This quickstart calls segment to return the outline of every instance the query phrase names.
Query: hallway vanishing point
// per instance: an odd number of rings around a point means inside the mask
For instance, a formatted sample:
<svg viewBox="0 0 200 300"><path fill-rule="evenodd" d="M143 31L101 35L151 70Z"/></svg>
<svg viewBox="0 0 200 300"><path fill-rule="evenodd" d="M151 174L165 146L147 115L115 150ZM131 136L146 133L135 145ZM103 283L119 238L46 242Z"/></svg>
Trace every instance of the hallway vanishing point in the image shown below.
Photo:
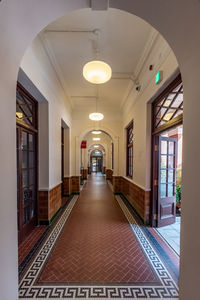
<svg viewBox="0 0 200 300"><path fill-rule="evenodd" d="M141 225L137 217L132 210L123 200L120 196L113 194L103 174L98 173L89 176L79 197L76 194L64 208L62 213L53 225L49 233L30 263L21 274L19 297L23 299L30 298L34 299L41 298L49 299L54 298L63 299L67 298L102 299L144 298L149 299L154 298L158 299L162 298L178 299L178 289L177 285L178 269L175 261L164 243L159 240L159 236Z"/></svg>

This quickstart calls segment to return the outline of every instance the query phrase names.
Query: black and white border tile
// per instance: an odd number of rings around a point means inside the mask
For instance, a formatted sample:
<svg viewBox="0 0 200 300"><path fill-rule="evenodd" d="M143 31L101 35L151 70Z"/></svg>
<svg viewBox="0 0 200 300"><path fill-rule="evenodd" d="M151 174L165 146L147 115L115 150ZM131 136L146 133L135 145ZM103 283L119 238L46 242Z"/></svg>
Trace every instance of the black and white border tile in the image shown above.
<svg viewBox="0 0 200 300"><path fill-rule="evenodd" d="M91 286L87 285L73 286L74 285L53 286L37 285L36 280L52 249L79 196L74 196L70 203L66 208L42 247L25 273L19 284L19 298L22 299L68 299L141 299L178 299L178 288L176 283L160 259L156 251L147 238L142 229L139 225L122 200L120 196L115 196L130 225L140 245L147 257L152 267L156 273L160 281L160 284L155 286L144 285L106 285L96 286L98 285Z"/></svg>

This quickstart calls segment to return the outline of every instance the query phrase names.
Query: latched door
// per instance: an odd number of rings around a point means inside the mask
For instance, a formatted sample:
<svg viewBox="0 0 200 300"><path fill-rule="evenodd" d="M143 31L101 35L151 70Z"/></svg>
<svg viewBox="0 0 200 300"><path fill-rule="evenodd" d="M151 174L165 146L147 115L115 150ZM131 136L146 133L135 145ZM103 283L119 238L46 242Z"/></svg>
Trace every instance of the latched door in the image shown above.
<svg viewBox="0 0 200 300"><path fill-rule="evenodd" d="M17 178L18 212L18 224L19 240L22 240L27 233L36 225L37 221L37 166L36 143L36 134L19 126L17 128Z"/></svg>
<svg viewBox="0 0 200 300"><path fill-rule="evenodd" d="M158 178L158 213L157 226L159 227L171 224L175 222L176 212L176 160L177 144L177 140L174 138L163 137L161 135L159 138L159 168L158 173L159 171Z"/></svg>

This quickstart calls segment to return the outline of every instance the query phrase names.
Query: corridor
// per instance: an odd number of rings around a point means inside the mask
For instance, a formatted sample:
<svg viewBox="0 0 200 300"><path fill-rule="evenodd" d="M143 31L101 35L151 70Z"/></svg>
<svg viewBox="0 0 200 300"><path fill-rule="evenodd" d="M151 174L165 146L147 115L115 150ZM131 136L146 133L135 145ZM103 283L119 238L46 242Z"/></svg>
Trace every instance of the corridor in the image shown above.
<svg viewBox="0 0 200 300"><path fill-rule="evenodd" d="M102 173L97 173L89 176L79 197L75 195L69 203L65 206L61 215L52 226L50 232L26 270L21 275L19 294L21 299L30 298L34 299L41 298L49 299L53 298L64 299L80 298L89 299L108 299L115 298L119 299L128 298L162 299L167 298L178 299L176 261L167 246L161 243L156 235L153 236L148 228L139 225L139 221L131 209L125 203L120 196L114 196Z"/></svg>

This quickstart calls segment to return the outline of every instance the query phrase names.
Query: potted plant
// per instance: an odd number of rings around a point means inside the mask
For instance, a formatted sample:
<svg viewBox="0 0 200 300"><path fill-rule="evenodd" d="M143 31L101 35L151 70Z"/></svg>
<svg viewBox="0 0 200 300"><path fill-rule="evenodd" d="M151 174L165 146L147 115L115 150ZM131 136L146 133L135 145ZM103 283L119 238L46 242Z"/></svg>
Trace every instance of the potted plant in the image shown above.
<svg viewBox="0 0 200 300"><path fill-rule="evenodd" d="M176 187L176 206L178 213L180 213L181 207L181 185L178 184Z"/></svg>

